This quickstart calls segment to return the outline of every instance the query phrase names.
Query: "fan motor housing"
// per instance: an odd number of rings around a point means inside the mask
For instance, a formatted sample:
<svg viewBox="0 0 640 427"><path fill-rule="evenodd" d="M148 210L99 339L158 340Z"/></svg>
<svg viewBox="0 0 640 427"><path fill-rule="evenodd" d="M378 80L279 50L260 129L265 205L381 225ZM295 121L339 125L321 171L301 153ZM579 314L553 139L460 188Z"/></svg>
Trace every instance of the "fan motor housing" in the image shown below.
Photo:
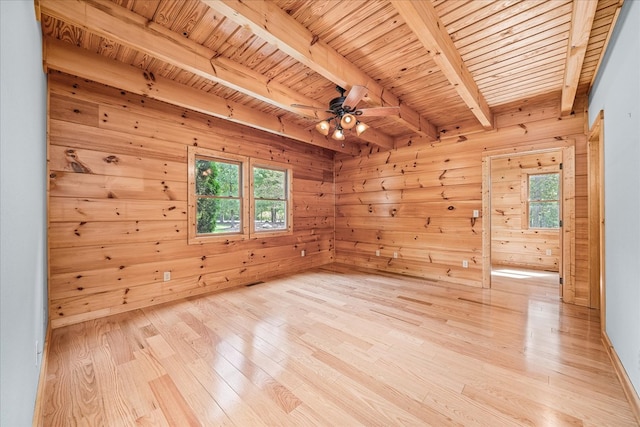
<svg viewBox="0 0 640 427"><path fill-rule="evenodd" d="M330 110L338 114L339 111L343 109L343 107L342 106L346 98L345 96L341 96L333 99L330 101L329 106Z"/></svg>

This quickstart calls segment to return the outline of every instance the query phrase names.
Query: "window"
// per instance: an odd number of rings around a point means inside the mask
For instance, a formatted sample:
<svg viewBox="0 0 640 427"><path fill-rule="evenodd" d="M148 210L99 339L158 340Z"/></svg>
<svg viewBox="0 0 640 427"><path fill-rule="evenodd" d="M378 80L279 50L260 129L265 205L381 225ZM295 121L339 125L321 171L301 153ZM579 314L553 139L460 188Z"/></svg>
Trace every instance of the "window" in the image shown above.
<svg viewBox="0 0 640 427"><path fill-rule="evenodd" d="M290 219L288 203L289 195L289 175L288 170L276 167L259 164L252 164L252 206L253 230L256 234L277 231L287 230L290 225Z"/></svg>
<svg viewBox="0 0 640 427"><path fill-rule="evenodd" d="M233 162L196 157L195 188L195 195L197 199L197 205L196 228L197 234L225 233L238 233L242 228L242 204L240 164Z"/></svg>
<svg viewBox="0 0 640 427"><path fill-rule="evenodd" d="M197 147L189 147L189 193L188 197L189 233L189 243L200 243L213 240L238 240L254 237L265 237L270 235L285 234L292 231L292 213L290 207L291 170L271 162L255 162L248 157L231 155ZM249 193L249 181L251 189Z"/></svg>
<svg viewBox="0 0 640 427"><path fill-rule="evenodd" d="M547 173L545 174L532 174L528 175L528 222L529 228L559 228L560 205L559 201L560 191L559 183L560 173Z"/></svg>

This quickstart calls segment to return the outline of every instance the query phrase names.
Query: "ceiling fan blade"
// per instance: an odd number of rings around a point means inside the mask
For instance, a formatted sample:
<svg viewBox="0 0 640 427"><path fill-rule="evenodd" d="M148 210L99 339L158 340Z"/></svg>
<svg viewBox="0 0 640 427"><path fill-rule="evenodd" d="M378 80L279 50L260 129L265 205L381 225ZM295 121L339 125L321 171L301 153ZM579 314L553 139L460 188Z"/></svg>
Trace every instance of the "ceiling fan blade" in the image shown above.
<svg viewBox="0 0 640 427"><path fill-rule="evenodd" d="M377 107L367 108L359 110L361 116L387 116L398 115L400 111L400 106L392 106L390 107Z"/></svg>
<svg viewBox="0 0 640 427"><path fill-rule="evenodd" d="M367 88L364 86L354 85L349 92L342 105L350 107L353 110L361 100L365 96L367 92Z"/></svg>

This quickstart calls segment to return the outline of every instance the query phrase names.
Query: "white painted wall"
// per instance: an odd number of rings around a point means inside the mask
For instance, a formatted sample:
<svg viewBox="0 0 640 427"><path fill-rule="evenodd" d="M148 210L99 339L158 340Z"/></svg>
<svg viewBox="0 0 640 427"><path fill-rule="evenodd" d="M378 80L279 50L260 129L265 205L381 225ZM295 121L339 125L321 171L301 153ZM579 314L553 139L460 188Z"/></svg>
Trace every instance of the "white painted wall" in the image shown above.
<svg viewBox="0 0 640 427"><path fill-rule="evenodd" d="M31 426L41 360L36 351L36 340L41 354L46 328L46 165L46 77L42 70L41 29L35 18L33 1L21 0L0 0L0 399L0 425L10 427Z"/></svg>
<svg viewBox="0 0 640 427"><path fill-rule="evenodd" d="M606 331L636 390L640 395L640 1L625 1L603 62L589 99L589 116L591 125L600 110L604 110L604 167L605 225Z"/></svg>

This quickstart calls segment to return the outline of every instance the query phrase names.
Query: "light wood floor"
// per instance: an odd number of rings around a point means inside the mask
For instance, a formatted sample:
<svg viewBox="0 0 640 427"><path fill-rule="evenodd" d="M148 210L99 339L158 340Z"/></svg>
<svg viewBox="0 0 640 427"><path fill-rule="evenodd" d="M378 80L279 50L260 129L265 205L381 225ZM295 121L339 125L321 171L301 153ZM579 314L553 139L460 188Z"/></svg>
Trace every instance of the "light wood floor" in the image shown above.
<svg viewBox="0 0 640 427"><path fill-rule="evenodd" d="M523 279L493 276L493 290L438 286L421 280L359 272L343 266L332 266L231 291L155 307L54 330L51 338L43 425L130 426L134 425L279 426L435 425L494 426L534 425L637 426L600 339L598 311L559 303L557 287L542 276Z"/></svg>

